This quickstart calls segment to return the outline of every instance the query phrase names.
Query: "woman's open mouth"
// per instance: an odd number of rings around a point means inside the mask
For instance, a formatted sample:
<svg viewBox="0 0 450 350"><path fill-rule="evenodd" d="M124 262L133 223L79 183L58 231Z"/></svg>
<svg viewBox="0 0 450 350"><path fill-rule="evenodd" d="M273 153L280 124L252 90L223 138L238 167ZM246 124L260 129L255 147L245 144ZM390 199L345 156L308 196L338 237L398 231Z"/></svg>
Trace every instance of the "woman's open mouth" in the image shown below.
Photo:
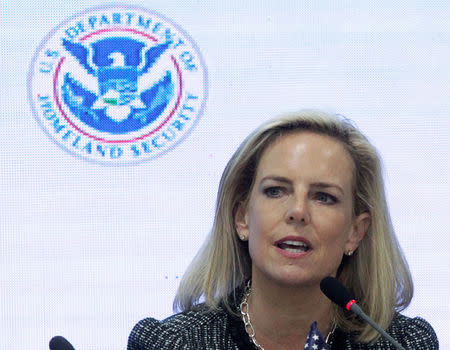
<svg viewBox="0 0 450 350"><path fill-rule="evenodd" d="M281 249L289 252L296 253L307 252L310 248L308 245L303 242L298 241L294 241L286 240L288 241L284 241L277 244L277 247Z"/></svg>

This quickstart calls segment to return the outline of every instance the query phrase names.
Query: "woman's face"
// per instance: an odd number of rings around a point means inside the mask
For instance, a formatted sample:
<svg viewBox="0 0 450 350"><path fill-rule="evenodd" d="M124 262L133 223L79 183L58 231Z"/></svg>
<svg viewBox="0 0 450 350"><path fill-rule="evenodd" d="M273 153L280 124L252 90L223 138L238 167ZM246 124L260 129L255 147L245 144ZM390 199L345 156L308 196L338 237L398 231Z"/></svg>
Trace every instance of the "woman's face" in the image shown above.
<svg viewBox="0 0 450 350"><path fill-rule="evenodd" d="M247 207L241 206L236 214L235 222L240 237L244 237L249 243L249 251L252 261L252 278L262 278L284 284L295 285L317 284L326 276L335 275L344 253L356 249L368 226L370 218L366 212L355 218L352 214L353 203L352 188L354 169L353 161L343 145L332 137L305 131L286 135L276 141L265 150L259 162L254 183Z"/></svg>

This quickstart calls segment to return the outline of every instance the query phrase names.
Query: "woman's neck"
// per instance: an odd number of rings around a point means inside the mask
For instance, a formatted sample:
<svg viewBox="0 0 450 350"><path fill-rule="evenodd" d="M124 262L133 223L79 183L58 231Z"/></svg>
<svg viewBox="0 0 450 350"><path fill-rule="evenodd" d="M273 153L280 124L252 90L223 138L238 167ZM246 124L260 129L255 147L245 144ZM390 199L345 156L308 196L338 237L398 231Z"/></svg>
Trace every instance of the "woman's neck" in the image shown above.
<svg viewBox="0 0 450 350"><path fill-rule="evenodd" d="M279 350L284 349L303 349L311 324L317 320L318 327L324 338L332 328L332 311L331 302L323 295L318 285L304 286L297 286L283 285L263 280L252 280L251 292L248 298L249 312L257 341L267 350L275 349Z"/></svg>

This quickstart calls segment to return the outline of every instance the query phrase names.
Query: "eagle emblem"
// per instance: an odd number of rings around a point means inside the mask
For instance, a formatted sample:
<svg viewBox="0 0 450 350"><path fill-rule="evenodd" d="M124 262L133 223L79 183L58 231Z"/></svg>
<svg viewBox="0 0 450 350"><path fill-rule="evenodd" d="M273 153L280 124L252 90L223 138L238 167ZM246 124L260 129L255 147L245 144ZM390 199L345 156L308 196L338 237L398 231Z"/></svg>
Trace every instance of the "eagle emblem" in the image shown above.
<svg viewBox="0 0 450 350"><path fill-rule="evenodd" d="M152 75L151 69L172 42L169 41L149 47L139 40L127 37L114 36L104 38L86 45L63 39L62 44L66 51L71 54L85 71L90 80L89 89L78 78L68 71L64 75L62 89L62 96L63 100L73 114L82 122L99 131L114 134L122 134L140 130L155 121L162 113L174 96L174 85L171 72L167 70L155 79ZM94 91L93 86L97 87Z"/></svg>
<svg viewBox="0 0 450 350"><path fill-rule="evenodd" d="M111 165L126 165L156 158L174 148L193 130L204 110L208 94L207 66L196 44L186 31L176 23L157 12L140 7L116 4L85 9L62 22L48 34L37 48L30 67L28 82L28 95L33 113L39 125L58 146L72 154L90 161Z"/></svg>

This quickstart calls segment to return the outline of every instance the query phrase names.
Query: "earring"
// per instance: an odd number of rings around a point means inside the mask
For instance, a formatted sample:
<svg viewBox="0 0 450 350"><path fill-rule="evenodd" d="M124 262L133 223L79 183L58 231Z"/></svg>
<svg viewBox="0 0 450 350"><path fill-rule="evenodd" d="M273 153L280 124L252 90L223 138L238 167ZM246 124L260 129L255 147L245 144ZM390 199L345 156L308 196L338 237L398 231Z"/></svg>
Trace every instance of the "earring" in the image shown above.
<svg viewBox="0 0 450 350"><path fill-rule="evenodd" d="M351 256L353 254L353 250L348 250L346 254L347 256Z"/></svg>
<svg viewBox="0 0 450 350"><path fill-rule="evenodd" d="M243 242L245 240L245 236L244 235L240 235L240 238Z"/></svg>

